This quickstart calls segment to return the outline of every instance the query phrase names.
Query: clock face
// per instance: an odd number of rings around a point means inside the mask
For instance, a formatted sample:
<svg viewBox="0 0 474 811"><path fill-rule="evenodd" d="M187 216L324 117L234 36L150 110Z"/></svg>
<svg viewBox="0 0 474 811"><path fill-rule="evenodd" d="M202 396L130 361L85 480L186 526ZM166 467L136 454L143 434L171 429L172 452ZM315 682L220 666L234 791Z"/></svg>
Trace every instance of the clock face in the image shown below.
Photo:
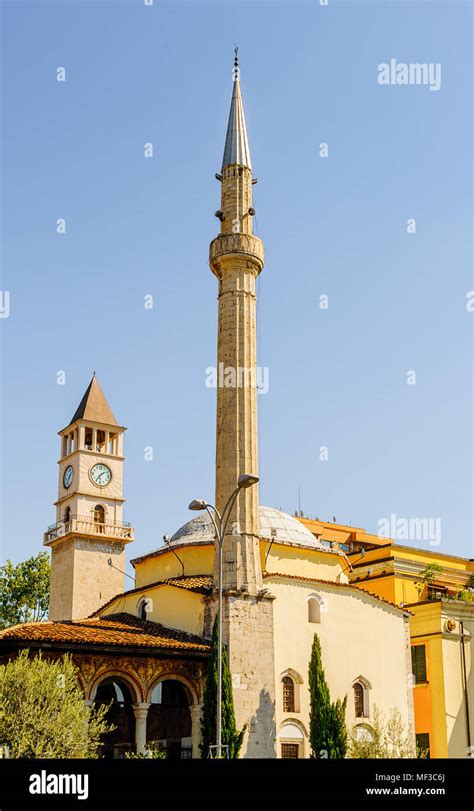
<svg viewBox="0 0 474 811"><path fill-rule="evenodd" d="M67 489L71 486L74 476L74 471L72 466L68 465L65 470L63 476L63 485L65 489Z"/></svg>
<svg viewBox="0 0 474 811"><path fill-rule="evenodd" d="M90 473L90 477L94 484L101 487L105 486L109 484L112 478L112 473L109 467L101 463L97 463L91 468Z"/></svg>

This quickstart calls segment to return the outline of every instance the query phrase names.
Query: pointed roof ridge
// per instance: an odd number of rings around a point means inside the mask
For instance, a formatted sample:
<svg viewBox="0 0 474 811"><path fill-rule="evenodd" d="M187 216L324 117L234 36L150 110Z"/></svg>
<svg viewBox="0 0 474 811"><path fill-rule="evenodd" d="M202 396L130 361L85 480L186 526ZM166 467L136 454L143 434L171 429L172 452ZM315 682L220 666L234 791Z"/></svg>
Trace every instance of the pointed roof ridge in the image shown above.
<svg viewBox="0 0 474 811"><path fill-rule="evenodd" d="M222 171L226 167L230 165L236 164L247 167L251 170L252 168L243 103L239 79L240 73L238 61L238 48L236 48L234 62L233 91L227 129L225 145L222 164Z"/></svg>
<svg viewBox="0 0 474 811"><path fill-rule="evenodd" d="M105 424L118 426L118 422L112 412L94 372L92 379L81 400L69 424L70 425L80 419L88 420Z"/></svg>

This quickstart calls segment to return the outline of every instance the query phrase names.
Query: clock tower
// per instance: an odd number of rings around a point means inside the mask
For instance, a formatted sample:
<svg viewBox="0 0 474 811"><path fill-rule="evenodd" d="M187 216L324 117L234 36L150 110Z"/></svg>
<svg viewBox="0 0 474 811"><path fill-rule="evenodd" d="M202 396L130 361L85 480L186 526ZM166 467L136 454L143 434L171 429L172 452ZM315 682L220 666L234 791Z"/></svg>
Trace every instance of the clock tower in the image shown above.
<svg viewBox="0 0 474 811"><path fill-rule="evenodd" d="M133 528L122 520L123 504L123 434L126 429L118 424L94 375L69 425L58 433L61 439L59 467L58 498L56 502L56 523L48 528L44 536L44 544L51 547L51 588L49 612L49 620L69 620L87 617L101 605L124 590L125 545L133 540Z"/></svg>

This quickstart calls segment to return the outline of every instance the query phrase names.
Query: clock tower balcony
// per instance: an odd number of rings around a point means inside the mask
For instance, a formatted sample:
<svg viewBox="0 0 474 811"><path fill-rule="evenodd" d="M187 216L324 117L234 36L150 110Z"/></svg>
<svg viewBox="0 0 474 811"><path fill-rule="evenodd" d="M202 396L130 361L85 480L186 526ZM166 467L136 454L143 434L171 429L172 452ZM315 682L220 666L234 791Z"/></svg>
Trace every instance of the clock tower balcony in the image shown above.
<svg viewBox="0 0 474 811"><path fill-rule="evenodd" d="M49 546L71 535L82 537L122 541L122 543L128 543L134 540L134 528L127 522L112 521L100 522L95 521L89 516L85 516L78 515L74 516L70 516L67 521L60 521L50 526L44 534L44 539L43 544Z"/></svg>

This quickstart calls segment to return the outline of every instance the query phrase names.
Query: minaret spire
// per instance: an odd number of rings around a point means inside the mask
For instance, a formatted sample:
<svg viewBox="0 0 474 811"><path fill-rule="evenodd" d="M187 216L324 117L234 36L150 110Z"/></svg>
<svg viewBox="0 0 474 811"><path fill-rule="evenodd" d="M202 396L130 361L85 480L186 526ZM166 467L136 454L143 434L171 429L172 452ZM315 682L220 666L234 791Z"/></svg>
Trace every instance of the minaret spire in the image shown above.
<svg viewBox="0 0 474 811"><path fill-rule="evenodd" d="M222 165L222 171L228 166L236 164L252 169L244 111L240 85L240 71L238 57L238 49L236 46L234 54L233 85L233 90L225 144Z"/></svg>

